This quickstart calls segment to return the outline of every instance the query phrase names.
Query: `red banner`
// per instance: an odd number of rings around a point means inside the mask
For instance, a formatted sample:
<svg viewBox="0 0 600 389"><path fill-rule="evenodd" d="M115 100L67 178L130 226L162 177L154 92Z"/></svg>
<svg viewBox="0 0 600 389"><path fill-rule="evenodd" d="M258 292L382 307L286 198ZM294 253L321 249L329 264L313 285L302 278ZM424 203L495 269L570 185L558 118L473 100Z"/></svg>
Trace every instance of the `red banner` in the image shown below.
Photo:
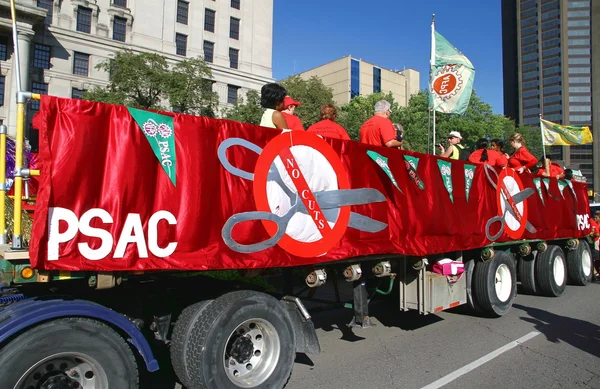
<svg viewBox="0 0 600 389"><path fill-rule="evenodd" d="M551 179L545 182L528 175L518 176L511 168L500 172L477 165L447 161L433 156L365 145L357 142L321 138L305 131L283 132L230 121L168 113L152 113L119 106L44 96L33 125L40 130L40 183L30 253L33 266L42 269L83 270L216 269L261 268L302 265L376 254L399 254L420 256L482 247L495 241L581 237L590 233L586 185Z"/></svg>

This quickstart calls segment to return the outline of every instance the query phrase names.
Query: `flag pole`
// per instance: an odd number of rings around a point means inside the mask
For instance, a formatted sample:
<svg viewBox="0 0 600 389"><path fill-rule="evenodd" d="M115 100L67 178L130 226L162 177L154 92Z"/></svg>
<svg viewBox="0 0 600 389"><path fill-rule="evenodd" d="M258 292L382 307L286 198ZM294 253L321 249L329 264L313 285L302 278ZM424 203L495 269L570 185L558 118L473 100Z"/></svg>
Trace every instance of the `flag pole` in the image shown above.
<svg viewBox="0 0 600 389"><path fill-rule="evenodd" d="M433 145L432 149L435 156L436 153L436 131L435 108L435 104L434 100L432 96L433 90L433 69L435 65L435 36L434 34L435 28L434 24L435 20L435 14L432 14L431 29L431 46L430 69L430 78L429 82L430 92L429 101L433 103L431 107L433 112L432 124L433 132L432 130Z"/></svg>
<svg viewBox="0 0 600 389"><path fill-rule="evenodd" d="M545 148L544 133L541 112L539 115L540 125L540 127L542 143L543 154L544 160L544 164L546 161L546 153Z"/></svg>

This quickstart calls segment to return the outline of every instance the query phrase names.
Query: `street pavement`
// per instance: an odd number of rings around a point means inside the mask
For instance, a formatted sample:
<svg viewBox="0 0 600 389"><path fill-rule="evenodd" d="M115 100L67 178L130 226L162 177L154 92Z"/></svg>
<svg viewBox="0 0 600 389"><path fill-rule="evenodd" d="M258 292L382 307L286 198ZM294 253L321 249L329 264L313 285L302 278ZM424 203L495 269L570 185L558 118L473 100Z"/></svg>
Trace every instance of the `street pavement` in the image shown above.
<svg viewBox="0 0 600 389"><path fill-rule="evenodd" d="M352 320L352 311L345 309L322 309L312 315L323 352L318 355L298 354L292 375L286 389L413 388L435 389L441 387L453 389L520 388L600 388L600 282L585 287L569 286L560 298L552 298L519 294L508 314L500 318L478 317L463 307L433 315L422 316L415 312L401 312L387 301L372 301L371 308L372 321L376 326L369 328L349 328L345 325ZM167 368L163 370L160 389L182 388L173 379Z"/></svg>
<svg viewBox="0 0 600 389"><path fill-rule="evenodd" d="M560 298L518 295L510 312L502 318L484 318L472 315L462 307L435 315L421 316L414 312L399 312L385 302L374 303L371 312L376 327L346 329L344 323L351 321L351 313L340 310L317 314L314 318L322 350L320 355L298 357L287 389L398 388L443 388L470 389L501 388L600 388L600 283L594 283L586 287L569 286ZM496 357L472 369L467 366L499 349ZM431 384L454 372L454 376L443 381L447 385ZM517 345L512 342L523 337L529 338ZM505 352L501 349L515 345Z"/></svg>

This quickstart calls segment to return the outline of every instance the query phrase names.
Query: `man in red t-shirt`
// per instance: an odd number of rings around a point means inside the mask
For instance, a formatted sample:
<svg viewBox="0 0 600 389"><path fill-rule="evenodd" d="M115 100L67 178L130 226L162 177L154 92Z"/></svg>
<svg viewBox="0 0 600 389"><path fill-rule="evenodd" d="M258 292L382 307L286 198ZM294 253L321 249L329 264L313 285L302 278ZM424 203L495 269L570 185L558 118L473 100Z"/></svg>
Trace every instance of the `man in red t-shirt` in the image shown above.
<svg viewBox="0 0 600 389"><path fill-rule="evenodd" d="M294 100L289 96L286 96L284 100L284 109L282 112L286 120L289 129L294 130L304 131L303 125L301 121L295 114L295 108L301 105L301 103Z"/></svg>
<svg viewBox="0 0 600 389"><path fill-rule="evenodd" d="M398 148L402 146L402 142L399 142L396 138L396 131L390 119L391 113L391 104L383 99L375 104L375 113L373 117L368 120L361 126L359 135L361 144L362 143L379 146L392 147Z"/></svg>

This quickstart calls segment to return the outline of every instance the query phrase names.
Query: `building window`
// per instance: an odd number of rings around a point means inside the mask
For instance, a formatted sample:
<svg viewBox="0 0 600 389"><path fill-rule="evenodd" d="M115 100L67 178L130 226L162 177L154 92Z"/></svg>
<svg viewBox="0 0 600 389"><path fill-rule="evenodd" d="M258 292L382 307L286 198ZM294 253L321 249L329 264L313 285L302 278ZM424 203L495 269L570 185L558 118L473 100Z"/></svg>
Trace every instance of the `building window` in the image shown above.
<svg viewBox="0 0 600 389"><path fill-rule="evenodd" d="M126 41L126 29L127 19L115 16L113 19L113 40L124 42Z"/></svg>
<svg viewBox="0 0 600 389"><path fill-rule="evenodd" d="M351 99L359 95L360 93L360 65L359 61L355 59L351 59L351 88L350 95Z"/></svg>
<svg viewBox="0 0 600 389"><path fill-rule="evenodd" d="M3 106L4 104L5 86L5 76L0 76L0 106Z"/></svg>
<svg viewBox="0 0 600 389"><path fill-rule="evenodd" d="M215 30L215 16L216 12L212 10L208 9L205 9L205 15L204 30L207 31L214 32Z"/></svg>
<svg viewBox="0 0 600 389"><path fill-rule="evenodd" d="M236 9L240 9L241 3L240 5L240 0L231 0L231 7Z"/></svg>
<svg viewBox="0 0 600 389"><path fill-rule="evenodd" d="M85 90L76 88L72 88L72 90L71 97L74 99L82 99L85 92Z"/></svg>
<svg viewBox="0 0 600 389"><path fill-rule="evenodd" d="M177 7L177 22L180 23L187 25L188 23L189 3L186 1L178 0Z"/></svg>
<svg viewBox="0 0 600 389"><path fill-rule="evenodd" d="M376 93L381 92L381 69L376 67L373 67L373 93Z"/></svg>
<svg viewBox="0 0 600 389"><path fill-rule="evenodd" d="M74 52L73 69L73 74L78 75L84 76L88 76L89 68L89 59L90 55L84 53Z"/></svg>
<svg viewBox="0 0 600 389"><path fill-rule="evenodd" d="M47 95L48 93L48 85L47 83L43 83L33 82L32 85L32 93L42 94ZM40 102L39 100L31 100L30 104L30 108L33 110L39 110Z"/></svg>
<svg viewBox="0 0 600 389"><path fill-rule="evenodd" d="M80 32L91 33L92 10L89 8L78 6L77 13L77 19L76 30Z"/></svg>
<svg viewBox="0 0 600 389"><path fill-rule="evenodd" d="M176 53L177 55L186 56L187 50L187 36L182 34L177 33L176 36Z"/></svg>
<svg viewBox="0 0 600 389"><path fill-rule="evenodd" d="M5 61L7 60L8 50L8 37L4 36L0 36L0 60Z"/></svg>
<svg viewBox="0 0 600 389"><path fill-rule="evenodd" d="M232 85L228 85L228 89L227 102L229 104L233 104L237 102L238 100L238 91L240 87Z"/></svg>
<svg viewBox="0 0 600 389"><path fill-rule="evenodd" d="M229 49L230 67L232 68L237 69L239 64L238 62L239 56L239 50L231 48Z"/></svg>
<svg viewBox="0 0 600 389"><path fill-rule="evenodd" d="M53 13L53 0L37 0L37 7L40 8L47 10L47 14L45 19L44 24L49 25L52 23Z"/></svg>
<svg viewBox="0 0 600 389"><path fill-rule="evenodd" d="M112 5L125 8L127 7L127 0L113 0L112 3Z"/></svg>
<svg viewBox="0 0 600 389"><path fill-rule="evenodd" d="M34 48L33 63L33 67L37 68L48 69L50 68L50 46L38 44L34 44Z"/></svg>
<svg viewBox="0 0 600 389"><path fill-rule="evenodd" d="M230 20L230 38L234 39L239 40L239 39L240 19L235 18L231 17Z"/></svg>
<svg viewBox="0 0 600 389"><path fill-rule="evenodd" d="M204 41L203 45L204 57L205 61L208 62L212 63L213 62L214 48L214 43L209 41Z"/></svg>

